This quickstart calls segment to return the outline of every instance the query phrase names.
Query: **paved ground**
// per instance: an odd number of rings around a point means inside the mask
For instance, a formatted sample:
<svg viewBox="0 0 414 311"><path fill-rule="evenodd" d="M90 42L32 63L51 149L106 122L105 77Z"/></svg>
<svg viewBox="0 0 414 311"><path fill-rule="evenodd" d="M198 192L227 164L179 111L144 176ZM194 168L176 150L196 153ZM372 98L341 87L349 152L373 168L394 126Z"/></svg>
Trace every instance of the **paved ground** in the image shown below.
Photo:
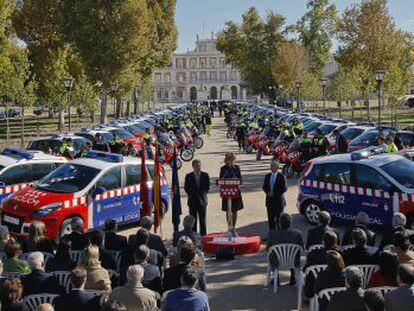
<svg viewBox="0 0 414 311"><path fill-rule="evenodd" d="M245 256L239 256L232 262L215 262L212 258L208 259L206 264L208 287L208 293L212 310L291 310L296 308L296 288L288 285L288 275L282 273L282 285L276 295L264 287L266 275L266 254L263 250L257 254ZM239 215L239 220L237 226L239 232L246 233L258 234L264 238L267 233L266 210L264 206L264 196L261 190L264 175L269 168L270 158L264 158L261 162L256 161L254 153L249 155L238 151L236 142L226 139L224 121L220 118L215 118L211 137L205 139L205 146L197 152L196 157L202 161L202 169L209 173L213 185L218 175L220 166L222 166L225 153L231 151L236 153L238 163L241 167L244 184L242 190L245 209ZM209 233L227 230L225 215L221 210L221 201L219 197L217 188L213 187L209 195L208 217L207 224ZM288 181L289 186L286 198L287 202L287 207L286 211L294 215L294 227L306 232L309 227L304 218L297 214L296 203L298 188L298 181L296 177ZM163 223L163 237L171 241L172 234L171 213L168 213ZM180 171L180 181L182 187L185 174L191 171L191 165L187 162ZM183 216L188 214L185 194L182 189ZM133 234L137 229L124 230L124 234ZM172 176L168 173L170 181Z"/></svg>

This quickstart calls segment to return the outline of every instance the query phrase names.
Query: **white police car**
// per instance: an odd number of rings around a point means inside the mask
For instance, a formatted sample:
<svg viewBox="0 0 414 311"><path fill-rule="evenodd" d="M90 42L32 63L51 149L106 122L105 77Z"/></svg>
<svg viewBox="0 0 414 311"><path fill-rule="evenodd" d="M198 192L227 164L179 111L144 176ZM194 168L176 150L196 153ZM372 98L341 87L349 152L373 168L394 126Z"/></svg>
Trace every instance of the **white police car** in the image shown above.
<svg viewBox="0 0 414 311"><path fill-rule="evenodd" d="M32 183L42 178L61 165L68 161L63 157L52 156L39 151L29 151L12 148L5 148L0 155L0 202L9 195L17 191L26 187Z"/></svg>
<svg viewBox="0 0 414 311"><path fill-rule="evenodd" d="M318 224L318 211L323 210L329 211L333 219L348 223L354 222L357 213L361 211L368 213L371 224L380 227L389 227L393 216L395 212L403 212L407 217L409 226L413 226L414 220L414 162L395 154L379 154L378 147L367 150L357 151L350 154L345 154L316 158L307 163L300 181L297 207L300 213L312 224Z"/></svg>

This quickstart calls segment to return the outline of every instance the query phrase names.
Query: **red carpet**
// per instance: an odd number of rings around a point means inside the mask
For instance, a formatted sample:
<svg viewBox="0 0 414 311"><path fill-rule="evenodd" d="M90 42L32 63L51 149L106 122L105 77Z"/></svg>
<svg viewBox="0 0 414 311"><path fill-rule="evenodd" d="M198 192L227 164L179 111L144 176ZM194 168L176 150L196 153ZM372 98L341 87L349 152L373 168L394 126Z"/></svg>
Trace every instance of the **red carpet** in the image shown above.
<svg viewBox="0 0 414 311"><path fill-rule="evenodd" d="M249 254L258 252L260 248L261 240L260 236L252 236L240 235L236 237L230 242L227 239L227 232L222 232L218 233L214 233L206 235L202 239L203 251L207 253L215 253L218 246L233 246L235 250L236 255Z"/></svg>

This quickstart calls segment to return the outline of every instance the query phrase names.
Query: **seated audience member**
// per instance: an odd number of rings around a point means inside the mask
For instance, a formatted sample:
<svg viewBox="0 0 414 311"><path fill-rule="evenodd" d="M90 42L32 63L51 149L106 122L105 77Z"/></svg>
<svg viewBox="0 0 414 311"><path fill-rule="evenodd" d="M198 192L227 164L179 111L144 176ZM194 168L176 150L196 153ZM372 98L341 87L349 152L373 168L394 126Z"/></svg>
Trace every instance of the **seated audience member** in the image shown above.
<svg viewBox="0 0 414 311"><path fill-rule="evenodd" d="M157 302L160 298L159 294L147 288L142 285L142 281L144 277L144 269L139 265L133 265L128 268L126 275L127 281L125 285L114 289L110 296L110 301L115 300L122 302L125 306L127 311L144 310L157 310Z"/></svg>
<svg viewBox="0 0 414 311"><path fill-rule="evenodd" d="M335 232L331 231L327 231L324 235L323 239L323 243L324 247L320 249L315 249L311 251L308 253L306 263L303 269L304 270L309 266L313 265L326 264L326 253L330 250L334 250L340 252L337 243L337 236Z"/></svg>
<svg viewBox="0 0 414 311"><path fill-rule="evenodd" d="M87 270L78 267L71 271L71 291L67 294L63 294L56 298L54 302L55 308L56 311L100 311L100 305L99 301L100 297L90 292L85 291L85 286L87 279Z"/></svg>
<svg viewBox="0 0 414 311"><path fill-rule="evenodd" d="M30 268L26 261L18 259L21 254L21 248L20 244L14 241L10 241L5 247L4 251L5 253L7 258L3 261L3 266L4 272L15 272L25 274L27 274L31 272Z"/></svg>
<svg viewBox="0 0 414 311"><path fill-rule="evenodd" d="M346 266L352 265L363 264L378 264L378 254L372 250L366 245L367 239L365 232L361 229L354 229L352 235L354 247L351 248L344 251L343 254Z"/></svg>
<svg viewBox="0 0 414 311"><path fill-rule="evenodd" d="M335 294L332 296L328 306L328 311L356 311L354 310L362 311L367 310L364 301L364 291L361 287L363 280L363 272L359 268L355 267L348 267L344 269L345 279L345 284L346 290Z"/></svg>
<svg viewBox="0 0 414 311"><path fill-rule="evenodd" d="M99 259L103 268L108 269L116 270L117 266L115 261L112 255L108 251L104 249L104 233L100 230L95 230L90 233L89 238L91 244L97 246L99 249Z"/></svg>
<svg viewBox="0 0 414 311"><path fill-rule="evenodd" d="M194 245L191 239L187 236L182 236L179 240L177 246L173 252L170 257L170 267L172 267L177 266L180 262L180 252L183 247L194 247ZM199 249L196 249L196 257L194 261L193 262L193 266L197 267L198 268L203 268L203 259L202 257L203 255Z"/></svg>
<svg viewBox="0 0 414 311"><path fill-rule="evenodd" d="M364 301L368 311L385 311L385 300L381 292L376 290L370 289L369 289L364 292Z"/></svg>
<svg viewBox="0 0 414 311"><path fill-rule="evenodd" d="M79 266L87 271L87 277L85 287L85 289L100 290L110 292L111 290L111 281L107 270L102 267L99 258L99 248L94 245L90 245L85 249L85 253L83 263Z"/></svg>
<svg viewBox="0 0 414 311"><path fill-rule="evenodd" d="M344 261L340 253L336 251L331 251L326 252L326 257L327 269L319 273L316 279L313 284L313 289L311 286L312 284L305 284L305 294L309 299L313 296L318 294L321 290L334 287L345 287L345 279L342 272L345 266ZM319 310L322 311L326 310L328 302L324 300L319 300Z"/></svg>
<svg viewBox="0 0 414 311"><path fill-rule="evenodd" d="M414 267L409 264L401 264L398 270L397 283L398 281L398 288L389 292L385 295L386 307L386 311L410 311L414 310Z"/></svg>
<svg viewBox="0 0 414 311"><path fill-rule="evenodd" d="M4 252L4 248L11 238L10 237L9 231L7 226L1 225L0 226L0 252Z"/></svg>
<svg viewBox="0 0 414 311"><path fill-rule="evenodd" d="M58 245L56 253L54 257L49 259L46 264L46 271L50 272L57 271L72 271L77 265L77 263L71 259L70 254L71 246L71 242L63 237Z"/></svg>
<svg viewBox="0 0 414 311"><path fill-rule="evenodd" d="M71 249L74 250L83 250L89 245L89 241L86 235L84 235L84 227L83 220L77 217L72 219L71 223L72 231L69 235L65 235L69 240L71 243Z"/></svg>
<svg viewBox="0 0 414 311"><path fill-rule="evenodd" d="M318 217L320 225L315 228L313 228L308 231L307 238L306 248L308 249L311 246L317 244L322 244L323 240L323 236L325 232L330 231L332 231L336 233L338 238L338 245L339 243L339 235L338 231L330 226L331 218L330 214L325 211L323 211L319 213Z"/></svg>
<svg viewBox="0 0 414 311"><path fill-rule="evenodd" d="M368 283L368 287L373 287L388 286L397 287L397 278L398 268L399 264L397 255L394 254L388 251L382 251L379 256L379 270L373 273Z"/></svg>
<svg viewBox="0 0 414 311"><path fill-rule="evenodd" d="M405 233L401 232L396 232L394 235L394 245L396 254L398 258L400 264L408 263L409 264L414 265L414 252L409 250L410 242L408 237Z"/></svg>
<svg viewBox="0 0 414 311"><path fill-rule="evenodd" d="M352 237L352 233L355 228L356 228L360 229L364 231L367 237L367 245L370 246L375 246L376 234L372 231L368 229L369 221L369 215L365 212L359 212L356 217L355 224L355 226L347 229L343 237L342 245L349 245L353 244Z"/></svg>
<svg viewBox="0 0 414 311"><path fill-rule="evenodd" d="M164 291L169 291L167 290L175 289L181 286L180 278L183 273L188 266L193 266L196 255L195 247L183 247L180 251L180 262L177 266L166 269L164 274L163 287ZM205 274L203 270L195 267L198 272L198 288L203 291L205 291L206 287Z"/></svg>
<svg viewBox="0 0 414 311"><path fill-rule="evenodd" d="M101 311L126 311L127 309L123 303L117 300L108 300L108 301L103 303L101 307ZM156 308L155 310L157 310Z"/></svg>
<svg viewBox="0 0 414 311"><path fill-rule="evenodd" d="M145 228L140 228L137 232L134 239L134 244L129 245L127 249L123 250L122 255L121 266L124 267L130 266L135 264L135 260L134 256L135 252L135 249L141 245L148 245L149 238L150 234L149 234L148 230L144 229ZM150 255L149 260L148 262L155 265L158 265L158 261L159 253L155 250L150 249Z"/></svg>
<svg viewBox="0 0 414 311"><path fill-rule="evenodd" d="M167 257L168 253L167 249L160 236L155 234L150 233L153 226L153 222L150 216L146 216L141 219L140 223L141 227L147 229L150 234L148 245L149 248L155 250L159 252L165 257Z"/></svg>
<svg viewBox="0 0 414 311"><path fill-rule="evenodd" d="M292 217L286 213L282 213L279 218L280 229L274 230L269 230L268 236L267 247L268 249L274 245L287 243L296 244L303 246L303 241L302 236L300 231L295 229L291 229ZM278 262L277 257L272 253L269 259L273 267L278 267ZM290 283L292 286L295 282L294 270L292 268L291 273ZM300 262L300 252L298 252L295 263L299 268Z"/></svg>
<svg viewBox="0 0 414 311"><path fill-rule="evenodd" d="M42 303L44 304L40 304L36 309L36 311L54 311L54 307L51 304L47 303Z"/></svg>
<svg viewBox="0 0 414 311"><path fill-rule="evenodd" d="M181 287L167 292L163 300L162 305L162 311L192 310L203 311L209 311L210 309L207 295L203 292L196 289L196 287L198 280L198 275L197 270L193 267L187 266L181 274L180 279Z"/></svg>
<svg viewBox="0 0 414 311"><path fill-rule="evenodd" d="M29 309L22 301L23 287L20 279L15 278L9 279L4 282L1 292L0 291L1 309L3 311L29 311Z"/></svg>
<svg viewBox="0 0 414 311"><path fill-rule="evenodd" d="M23 289L23 296L45 293L57 294L61 294L65 292L65 288L60 285L58 279L53 275L49 273L45 272L44 267L45 269L44 257L41 252L33 252L28 256L27 261L32 271L31 273L23 277L22 281Z"/></svg>
<svg viewBox="0 0 414 311"><path fill-rule="evenodd" d="M108 219L105 223L105 249L115 251L121 251L127 247L128 246L126 237L117 234L118 228L116 221L113 219Z"/></svg>
<svg viewBox="0 0 414 311"><path fill-rule="evenodd" d="M30 224L28 235L26 239L22 242L22 248L24 253L37 251L41 252L45 252L53 254L55 249L56 249L56 245L54 241L44 235L45 228L45 224L40 221L35 221Z"/></svg>
<svg viewBox="0 0 414 311"><path fill-rule="evenodd" d="M414 243L414 232L411 230L405 228L405 227L407 220L405 215L401 213L397 213L393 215L392 224L392 229L391 229L384 233L383 238L380 245L381 249L386 246L388 245L392 245L394 241L394 234L398 232L404 233L405 234L409 237L410 243Z"/></svg>
<svg viewBox="0 0 414 311"><path fill-rule="evenodd" d="M183 225L184 229L182 231L174 232L173 237L173 246L176 247L179 239L183 236L188 236L193 242L194 246L198 248L199 247L201 246L201 235L193 230L195 221L195 219L192 215L188 215L184 217L183 221Z"/></svg>
<svg viewBox="0 0 414 311"><path fill-rule="evenodd" d="M143 283L145 287L162 294L162 285L160 271L158 267L152 264L148 263L149 255L151 250L145 245L140 245L135 252L136 263L140 265L144 270L144 275L142 279Z"/></svg>

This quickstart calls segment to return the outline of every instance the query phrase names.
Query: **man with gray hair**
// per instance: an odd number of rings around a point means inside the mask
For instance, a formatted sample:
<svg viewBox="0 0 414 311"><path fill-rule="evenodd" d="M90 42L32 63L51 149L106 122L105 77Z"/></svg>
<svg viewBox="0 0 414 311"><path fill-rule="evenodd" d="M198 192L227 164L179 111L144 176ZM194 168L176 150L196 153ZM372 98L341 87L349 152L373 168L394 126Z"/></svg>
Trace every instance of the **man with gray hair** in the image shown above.
<svg viewBox="0 0 414 311"><path fill-rule="evenodd" d="M178 232L174 232L173 237L173 243L174 247L176 247L180 238L183 236L188 236L193 242L193 243L196 247L200 247L201 243L201 238L200 234L194 231L193 230L195 219L192 215L188 215L184 217L183 222L184 229L183 230Z"/></svg>
<svg viewBox="0 0 414 311"><path fill-rule="evenodd" d="M406 222L407 224L407 219L405 215L401 213L395 213L392 220L392 228L386 232L385 232L382 240L380 246L381 249L388 245L389 245L393 244L394 240L394 234L397 232L401 232L409 237L411 244L414 244L414 231L405 228Z"/></svg>
<svg viewBox="0 0 414 311"><path fill-rule="evenodd" d="M125 285L120 287L116 287L113 291L110 296L110 301L114 301L114 300L122 302L125 306L127 311L148 311L157 310L157 302L160 298L159 294L154 292L149 289L143 287L142 282L144 275L144 269L139 265L133 265L128 268L126 275L127 281Z"/></svg>
<svg viewBox="0 0 414 311"><path fill-rule="evenodd" d="M367 245L370 246L375 246L376 234L372 231L368 229L369 221L369 216L366 212L360 211L357 215L355 221L355 226L351 227L346 230L343 238L342 245L350 245L353 243L352 238L352 232L353 230L358 228L364 231L367 237Z"/></svg>
<svg viewBox="0 0 414 311"><path fill-rule="evenodd" d="M60 294L64 293L65 289L59 283L57 278L53 275L49 273L45 272L45 268L44 255L40 252L33 252L28 256L27 261L32 271L31 273L22 278L22 284L24 289L23 296L43 293Z"/></svg>
<svg viewBox="0 0 414 311"><path fill-rule="evenodd" d="M74 217L71 221L71 225L72 231L67 237L71 242L71 249L74 250L83 250L88 246L89 242L88 238L84 234L84 224L82 219L78 217Z"/></svg>
<svg viewBox="0 0 414 311"><path fill-rule="evenodd" d="M331 299L328 307L328 311L346 311L363 310L367 310L364 301L364 290L361 288L364 276L362 271L356 267L348 267L343 270L345 277L345 284L346 290L341 292L336 293Z"/></svg>

